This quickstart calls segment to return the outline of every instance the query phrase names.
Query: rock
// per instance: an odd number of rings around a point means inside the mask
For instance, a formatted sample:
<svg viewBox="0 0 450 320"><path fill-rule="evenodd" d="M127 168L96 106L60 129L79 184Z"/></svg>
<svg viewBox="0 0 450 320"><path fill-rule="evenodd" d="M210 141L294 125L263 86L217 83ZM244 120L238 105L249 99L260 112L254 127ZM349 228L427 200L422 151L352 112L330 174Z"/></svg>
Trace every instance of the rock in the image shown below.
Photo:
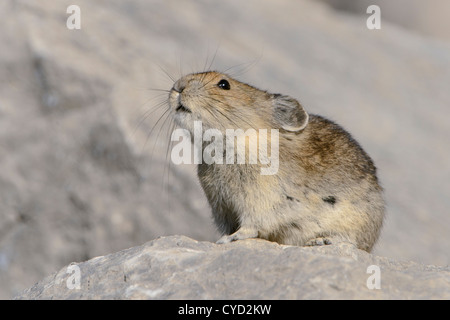
<svg viewBox="0 0 450 320"><path fill-rule="evenodd" d="M401 262L372 255L357 249L349 244L332 245L323 247L299 247L282 245L258 239L239 241L224 245L198 241L182 236L161 237L143 245L79 263L72 263L23 292L15 299L450 299L450 268L422 265L411 262ZM375 283L369 278L375 275L368 266L379 268L380 288L369 289L367 283ZM80 276L79 289L74 288L74 266L78 267Z"/></svg>
<svg viewBox="0 0 450 320"><path fill-rule="evenodd" d="M426 2L419 0L398 0L394 1L386 0L361 0L357 1L349 0L322 0L337 9L356 14L366 15L367 8L371 5L379 5L382 15L382 20L394 23L403 27L434 38L450 41L450 22L447 18L450 12L450 3L445 0L430 0Z"/></svg>

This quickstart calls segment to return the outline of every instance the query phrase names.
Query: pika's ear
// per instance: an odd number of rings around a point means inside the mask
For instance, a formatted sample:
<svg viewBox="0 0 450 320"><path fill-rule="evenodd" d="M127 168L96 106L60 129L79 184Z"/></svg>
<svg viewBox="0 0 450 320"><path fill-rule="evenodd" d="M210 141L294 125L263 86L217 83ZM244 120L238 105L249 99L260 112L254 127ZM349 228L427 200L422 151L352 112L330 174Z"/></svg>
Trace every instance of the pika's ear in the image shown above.
<svg viewBox="0 0 450 320"><path fill-rule="evenodd" d="M309 120L309 116L298 101L286 95L274 94L273 97L273 116L276 123L280 125L280 127L287 131L293 132L297 132L304 129L307 125Z"/></svg>

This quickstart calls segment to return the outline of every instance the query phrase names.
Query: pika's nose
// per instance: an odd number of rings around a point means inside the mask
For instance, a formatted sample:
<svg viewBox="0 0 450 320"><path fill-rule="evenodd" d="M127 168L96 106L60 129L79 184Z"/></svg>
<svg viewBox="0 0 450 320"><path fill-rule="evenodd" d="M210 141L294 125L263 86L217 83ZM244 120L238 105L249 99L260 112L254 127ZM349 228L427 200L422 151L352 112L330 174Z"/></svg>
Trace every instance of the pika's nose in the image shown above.
<svg viewBox="0 0 450 320"><path fill-rule="evenodd" d="M176 81L172 89L177 92L179 93L183 92L183 91L186 87L186 81L185 83L184 79L178 79L180 80Z"/></svg>

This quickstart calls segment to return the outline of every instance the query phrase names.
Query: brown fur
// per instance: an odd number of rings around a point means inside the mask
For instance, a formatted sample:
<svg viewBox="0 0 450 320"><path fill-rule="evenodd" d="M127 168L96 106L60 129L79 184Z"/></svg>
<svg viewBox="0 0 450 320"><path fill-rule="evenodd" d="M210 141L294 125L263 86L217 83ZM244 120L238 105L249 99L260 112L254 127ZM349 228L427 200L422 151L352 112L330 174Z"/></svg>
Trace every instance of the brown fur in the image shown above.
<svg viewBox="0 0 450 320"><path fill-rule="evenodd" d="M176 123L192 132L193 120L202 120L204 130L215 127L223 132L227 129L279 129L279 171L274 175L260 175L261 164L199 164L198 176L212 209L217 228L225 235L217 242L223 243L241 239L256 237L291 245L319 245L345 241L352 243L359 248L370 252L379 235L384 216L384 202L375 167L371 159L349 133L336 124L320 116L308 115L297 101L289 97L263 91L217 72L204 72L185 76L175 83L169 97L169 104L174 111L182 105L189 112L175 112ZM227 80L230 87L227 91L217 85L221 79Z"/></svg>

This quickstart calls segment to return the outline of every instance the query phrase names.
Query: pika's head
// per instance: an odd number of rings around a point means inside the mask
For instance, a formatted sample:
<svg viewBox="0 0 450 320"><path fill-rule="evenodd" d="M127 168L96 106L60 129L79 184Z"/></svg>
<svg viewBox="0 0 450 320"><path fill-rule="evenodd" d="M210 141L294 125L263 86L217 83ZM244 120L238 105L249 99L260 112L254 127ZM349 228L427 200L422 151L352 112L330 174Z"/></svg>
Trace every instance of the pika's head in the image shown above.
<svg viewBox="0 0 450 320"><path fill-rule="evenodd" d="M288 96L277 94L272 94L236 80L225 74L213 71L186 75L174 83L169 95L169 107L174 111L177 124L193 133L193 121L202 121L204 129L213 128L223 131L227 129L278 129L294 133L301 131L307 126L309 117L307 113L298 101Z"/></svg>

